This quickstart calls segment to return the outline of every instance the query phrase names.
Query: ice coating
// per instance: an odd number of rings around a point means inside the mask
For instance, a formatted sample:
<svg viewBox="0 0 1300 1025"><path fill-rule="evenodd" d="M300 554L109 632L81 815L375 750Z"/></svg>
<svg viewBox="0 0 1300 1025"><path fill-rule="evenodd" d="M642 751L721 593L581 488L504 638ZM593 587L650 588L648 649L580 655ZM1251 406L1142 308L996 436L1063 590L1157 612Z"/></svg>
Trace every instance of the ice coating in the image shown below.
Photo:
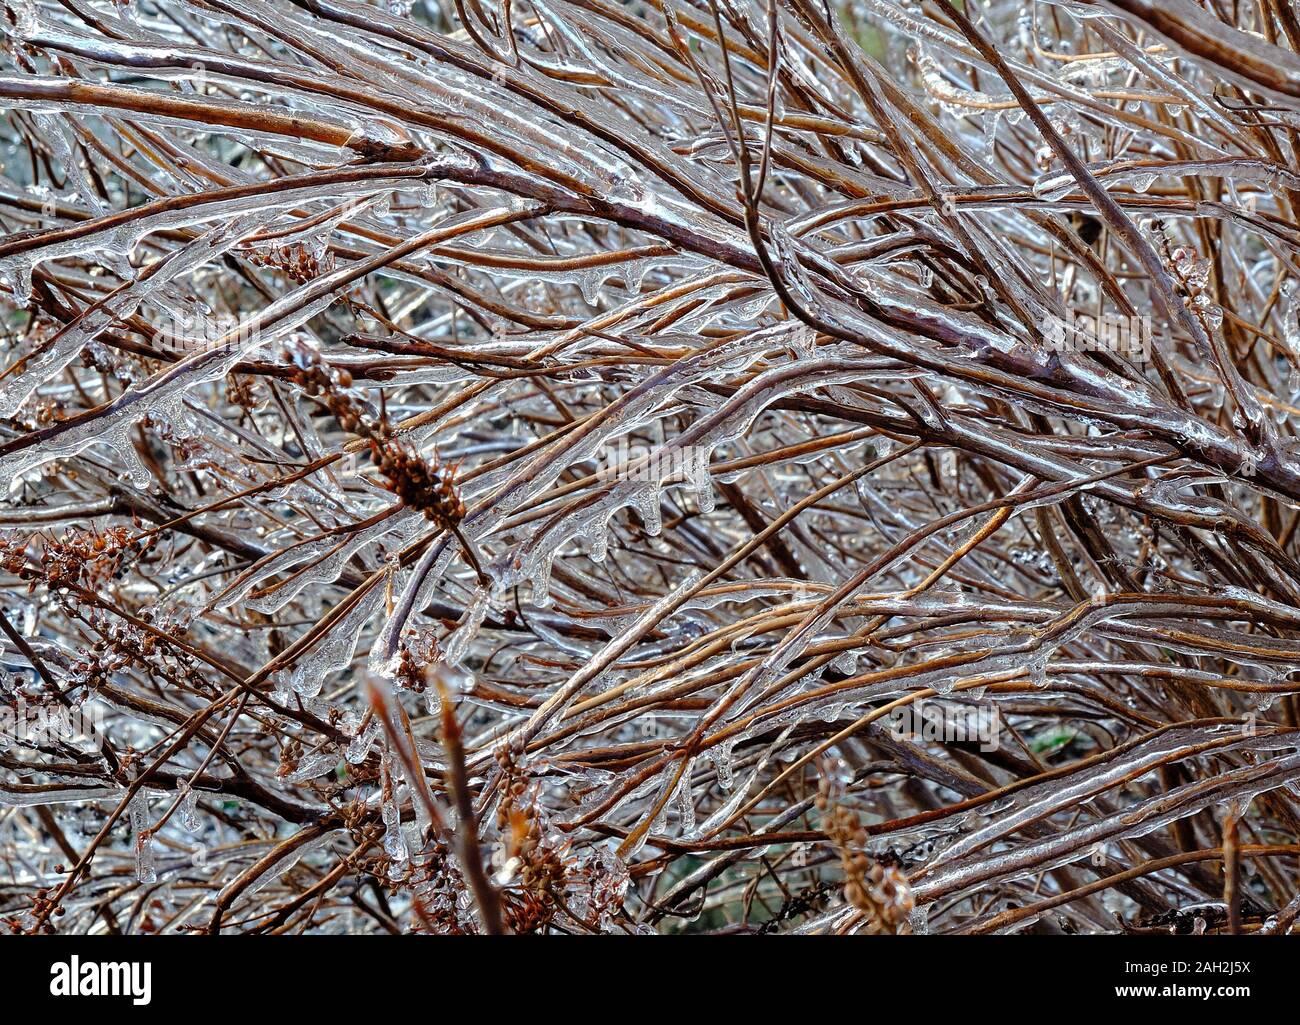
<svg viewBox="0 0 1300 1025"><path fill-rule="evenodd" d="M1293 20L1277 5L1015 4L815 3L507 4L134 0L129 4L7 2L0 51L0 568L6 600L0 679L0 915L26 931L127 929L484 932L1109 932L1195 917L1202 929L1287 932L1295 921L1296 701L1300 691L1300 299L1291 129L1300 126ZM1236 828L1253 851L1233 869L1224 850ZM1233 871L1241 906L1211 916ZM69 866L58 837L95 856Z"/></svg>

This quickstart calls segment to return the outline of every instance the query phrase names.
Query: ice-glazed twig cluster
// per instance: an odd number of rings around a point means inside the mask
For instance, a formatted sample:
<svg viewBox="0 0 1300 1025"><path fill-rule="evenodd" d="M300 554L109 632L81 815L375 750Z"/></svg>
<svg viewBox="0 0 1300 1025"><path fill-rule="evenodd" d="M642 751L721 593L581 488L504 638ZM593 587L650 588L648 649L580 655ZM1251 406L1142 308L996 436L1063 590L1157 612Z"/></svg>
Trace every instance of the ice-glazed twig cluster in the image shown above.
<svg viewBox="0 0 1300 1025"><path fill-rule="evenodd" d="M12 932L927 932L1290 931L1300 911L1300 446L1300 19L1289 2L862 0L0 0L0 311L0 575L0 923Z"/></svg>

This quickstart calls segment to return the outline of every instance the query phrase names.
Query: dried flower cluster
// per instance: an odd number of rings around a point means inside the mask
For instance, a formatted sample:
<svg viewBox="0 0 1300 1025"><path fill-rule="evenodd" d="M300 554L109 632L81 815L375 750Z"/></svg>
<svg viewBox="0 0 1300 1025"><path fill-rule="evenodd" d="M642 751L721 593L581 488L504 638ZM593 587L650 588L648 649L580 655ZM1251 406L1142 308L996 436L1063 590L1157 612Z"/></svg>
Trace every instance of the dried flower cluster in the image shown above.
<svg viewBox="0 0 1300 1025"><path fill-rule="evenodd" d="M858 815L838 802L833 782L837 771L833 768L823 776L817 804L825 819L823 828L828 838L839 850L845 900L857 911L861 923L854 923L866 934L897 934L908 930L914 903L905 874L896 865L887 865L865 854L870 835L862 825Z"/></svg>
<svg viewBox="0 0 1300 1025"><path fill-rule="evenodd" d="M0 0L0 927L17 933L719 933L1291 932L1300 914L1300 19L1291 3L1175 0L526 0L500 5L421 0Z"/></svg>
<svg viewBox="0 0 1300 1025"><path fill-rule="evenodd" d="M418 510L429 520L448 531L455 531L464 518L466 510L455 489L454 474L426 460L401 440L395 437L387 418L371 419L346 391L353 384L350 372L325 365L314 352L299 347L290 357L298 369L291 379L308 397L323 396L325 404L344 431L359 435L367 442L371 458L386 481L386 487L398 497L404 506Z"/></svg>

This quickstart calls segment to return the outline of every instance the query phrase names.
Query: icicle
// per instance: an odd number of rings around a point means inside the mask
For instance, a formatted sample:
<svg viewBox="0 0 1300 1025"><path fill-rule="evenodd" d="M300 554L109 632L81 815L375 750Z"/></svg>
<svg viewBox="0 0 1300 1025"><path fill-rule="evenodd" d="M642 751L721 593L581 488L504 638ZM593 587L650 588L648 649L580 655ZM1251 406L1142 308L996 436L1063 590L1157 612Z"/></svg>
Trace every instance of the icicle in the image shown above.
<svg viewBox="0 0 1300 1025"><path fill-rule="evenodd" d="M17 305L24 308L30 306L32 295L32 277L33 269L31 264L21 256L0 261L0 284L8 286Z"/></svg>
<svg viewBox="0 0 1300 1025"><path fill-rule="evenodd" d="M696 828L696 814L691 781L695 759L692 758L684 771L677 795L681 836L686 837L692 835Z"/></svg>
<svg viewBox="0 0 1300 1025"><path fill-rule="evenodd" d="M734 739L729 738L709 749L708 756L713 763L715 769L718 785L724 790L730 790L734 784L734 777L732 765Z"/></svg>
<svg viewBox="0 0 1300 1025"><path fill-rule="evenodd" d="M710 473L710 453L705 447L686 450L687 462L686 469L688 485L695 495L701 512L710 513L714 511L716 504Z"/></svg>
<svg viewBox="0 0 1300 1025"><path fill-rule="evenodd" d="M129 811L130 824L134 838L135 864L135 874L138 882L146 884L156 882L157 875L154 857L152 832L147 828L148 814L148 803L142 788L132 800Z"/></svg>
<svg viewBox="0 0 1300 1025"><path fill-rule="evenodd" d="M588 547L588 556L594 563L601 563L606 559L608 550L608 529L603 517L595 517L590 522L584 532L584 536Z"/></svg>
<svg viewBox="0 0 1300 1025"><path fill-rule="evenodd" d="M445 659L449 666L461 666L485 619L489 608L489 596L487 591L480 588L474 594L466 608L457 627L450 635L445 647Z"/></svg>
<svg viewBox="0 0 1300 1025"><path fill-rule="evenodd" d="M657 482L643 486L633 495L633 505L643 522L645 533L652 537L658 536L662 530L662 524L660 512L660 488Z"/></svg>
<svg viewBox="0 0 1300 1025"><path fill-rule="evenodd" d="M381 817L385 827L385 833L383 843L385 851L394 862L405 862L409 856L406 838L401 826L400 794L404 787L399 789L399 784L394 780L391 755L386 751L381 761Z"/></svg>
<svg viewBox="0 0 1300 1025"><path fill-rule="evenodd" d="M532 580L532 603L539 608L549 608L553 602L551 592L551 582L552 566L555 555L553 551L541 556L537 561Z"/></svg>
<svg viewBox="0 0 1300 1025"><path fill-rule="evenodd" d="M197 805L197 794L186 780L181 780L177 787L182 796L178 808L178 815L182 826L187 832L198 833L202 828L202 824L196 813Z"/></svg>
<svg viewBox="0 0 1300 1025"><path fill-rule="evenodd" d="M371 717L368 725L353 736L345 752L345 758L348 763L355 765L362 763L368 756L371 749L382 732L382 726L377 718Z"/></svg>

